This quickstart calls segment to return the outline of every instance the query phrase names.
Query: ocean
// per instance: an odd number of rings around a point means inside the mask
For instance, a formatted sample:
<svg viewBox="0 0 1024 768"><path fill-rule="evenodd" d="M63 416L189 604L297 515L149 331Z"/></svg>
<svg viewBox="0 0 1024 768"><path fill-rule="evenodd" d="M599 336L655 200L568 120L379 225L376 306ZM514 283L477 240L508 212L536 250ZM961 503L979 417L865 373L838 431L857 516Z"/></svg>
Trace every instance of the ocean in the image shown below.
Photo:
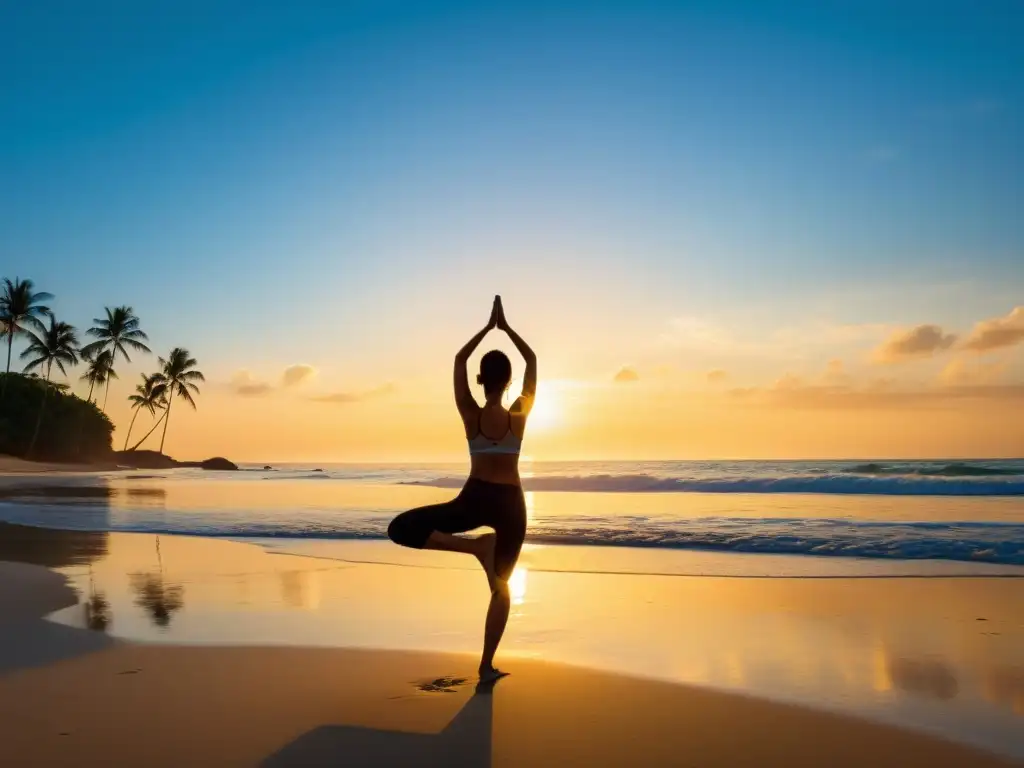
<svg viewBox="0 0 1024 768"><path fill-rule="evenodd" d="M720 552L800 556L805 573L850 574L853 562L872 571L906 572L909 563L958 565L945 573L975 573L974 567L1024 566L1024 460L874 461L702 461L529 463L521 467L529 512L528 544L644 548L666 568L664 551ZM63 476L59 490L27 479L0 494L0 520L43 527L227 537L303 554L342 555L329 544L384 538L388 521L402 509L449 499L465 480L465 465L280 464L270 469L248 464L239 473L218 473L192 469L114 473L90 477Z"/></svg>

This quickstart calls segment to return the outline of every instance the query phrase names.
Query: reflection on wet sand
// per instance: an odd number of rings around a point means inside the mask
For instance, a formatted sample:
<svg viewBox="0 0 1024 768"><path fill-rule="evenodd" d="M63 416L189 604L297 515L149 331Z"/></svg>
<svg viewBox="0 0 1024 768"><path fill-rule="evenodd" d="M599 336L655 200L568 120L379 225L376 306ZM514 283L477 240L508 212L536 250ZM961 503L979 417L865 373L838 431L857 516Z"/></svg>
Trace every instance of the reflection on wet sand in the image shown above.
<svg viewBox="0 0 1024 768"><path fill-rule="evenodd" d="M89 630L104 632L110 627L113 619L111 606L104 592L96 588L93 570L90 562L89 569L89 592L83 603L85 625Z"/></svg>
<svg viewBox="0 0 1024 768"><path fill-rule="evenodd" d="M1015 666L1011 667L1000 667L992 670L987 677L985 689L990 701L1006 708L1018 715L1024 716L1024 666Z"/></svg>
<svg viewBox="0 0 1024 768"><path fill-rule="evenodd" d="M948 666L941 661L929 659L892 658L889 662L889 677L895 685L906 692L942 700L952 699L959 692L959 686L956 678Z"/></svg>
<svg viewBox="0 0 1024 768"><path fill-rule="evenodd" d="M165 584L161 575L154 573L139 573L129 575L132 590L137 594L136 604L144 609L158 627L166 628L170 623L172 614L180 610L184 604L183 598L184 590L180 585L171 585Z"/></svg>
<svg viewBox="0 0 1024 768"><path fill-rule="evenodd" d="M288 605L296 609L315 610L319 605L320 599L317 573L305 570L291 570L280 572L279 576L283 601Z"/></svg>
<svg viewBox="0 0 1024 768"><path fill-rule="evenodd" d="M105 479L97 478L88 483L37 485L20 485L0 486L0 501L17 502L32 504L68 504L104 502L117 502L124 499L130 500L135 505L159 504L164 507L168 494L167 489L160 486L112 486Z"/></svg>
<svg viewBox="0 0 1024 768"><path fill-rule="evenodd" d="M155 539L155 546L158 568L157 572L133 573L129 574L129 582L136 597L135 603L143 609L157 627L167 628L174 613L182 609L184 605L184 588L179 584L165 582L163 563L160 546L160 539L158 535Z"/></svg>
<svg viewBox="0 0 1024 768"><path fill-rule="evenodd" d="M129 487L118 490L135 506L141 506L166 508L167 493L166 489L161 487Z"/></svg>
<svg viewBox="0 0 1024 768"><path fill-rule="evenodd" d="M108 552L108 534L103 532L50 530L4 523L0 523L0 560L19 562L56 568L89 564L106 556Z"/></svg>

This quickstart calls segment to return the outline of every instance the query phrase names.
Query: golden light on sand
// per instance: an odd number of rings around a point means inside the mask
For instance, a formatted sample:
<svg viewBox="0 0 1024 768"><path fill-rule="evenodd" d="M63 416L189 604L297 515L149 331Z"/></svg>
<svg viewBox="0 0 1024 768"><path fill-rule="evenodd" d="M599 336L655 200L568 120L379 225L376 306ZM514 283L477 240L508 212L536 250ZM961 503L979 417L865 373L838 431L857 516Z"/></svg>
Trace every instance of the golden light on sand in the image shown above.
<svg viewBox="0 0 1024 768"><path fill-rule="evenodd" d="M512 602L513 605L519 605L524 602L527 589L527 569L521 566L517 566L514 570L509 580L509 589Z"/></svg>

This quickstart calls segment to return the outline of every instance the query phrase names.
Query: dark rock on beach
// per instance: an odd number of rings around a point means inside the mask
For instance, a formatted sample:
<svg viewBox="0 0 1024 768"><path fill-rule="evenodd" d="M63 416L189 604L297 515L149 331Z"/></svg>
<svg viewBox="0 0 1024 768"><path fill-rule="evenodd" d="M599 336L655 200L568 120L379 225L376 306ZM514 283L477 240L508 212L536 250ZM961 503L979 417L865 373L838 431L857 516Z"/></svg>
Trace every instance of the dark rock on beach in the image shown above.
<svg viewBox="0 0 1024 768"><path fill-rule="evenodd" d="M114 453L114 459L118 465L142 469L199 468L206 470L223 471L238 471L237 465L223 457L216 457L200 461L185 462L176 460L160 452L147 450L139 450L135 451L123 451Z"/></svg>
<svg viewBox="0 0 1024 768"><path fill-rule="evenodd" d="M215 457L199 462L199 466L205 470L228 471L238 471L238 466L224 457Z"/></svg>

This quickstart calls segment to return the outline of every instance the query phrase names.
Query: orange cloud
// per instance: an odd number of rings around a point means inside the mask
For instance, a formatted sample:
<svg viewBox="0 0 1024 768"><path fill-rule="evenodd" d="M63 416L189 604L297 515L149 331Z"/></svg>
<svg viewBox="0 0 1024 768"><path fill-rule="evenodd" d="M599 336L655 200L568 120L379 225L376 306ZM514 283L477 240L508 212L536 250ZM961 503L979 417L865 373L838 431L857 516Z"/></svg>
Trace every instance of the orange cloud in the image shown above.
<svg viewBox="0 0 1024 768"><path fill-rule="evenodd" d="M1012 403L1014 408L1024 405L1024 384L1006 385L963 385L899 390L894 387L891 380L877 380L864 386L803 385L797 377L786 376L770 388L747 388L730 390L728 396L736 402L756 406L802 409L843 410L868 409L904 409L937 408L970 401L996 403Z"/></svg>
<svg viewBox="0 0 1024 768"><path fill-rule="evenodd" d="M719 369L714 369L707 372L706 379L709 384L719 384L725 382L728 378L728 374L725 370Z"/></svg>
<svg viewBox="0 0 1024 768"><path fill-rule="evenodd" d="M993 385L1001 382L1008 368L1008 364L1004 362L996 362L984 364L972 365L959 357L952 360L939 375L939 382L945 385L959 386L968 385Z"/></svg>
<svg viewBox="0 0 1024 768"><path fill-rule="evenodd" d="M977 323L963 345L965 349L980 352L984 352L1016 345L1024 340L1024 306L1017 306L1006 316L982 321Z"/></svg>
<svg viewBox="0 0 1024 768"><path fill-rule="evenodd" d="M618 371L612 379L617 383L629 383L639 381L640 377L636 370L630 367L626 366Z"/></svg>
<svg viewBox="0 0 1024 768"><path fill-rule="evenodd" d="M835 386L841 386L849 383L850 378L846 371L843 361L838 359L833 359L828 362L825 370L821 377L824 384Z"/></svg>
<svg viewBox="0 0 1024 768"><path fill-rule="evenodd" d="M941 327L931 324L923 324L908 330L895 331L875 352L876 361L884 363L893 363L915 358L929 357L952 346L957 338L955 334L945 333Z"/></svg>
<svg viewBox="0 0 1024 768"><path fill-rule="evenodd" d="M296 386L311 378L316 375L317 371L313 366L304 364L295 364L285 368L282 377L282 384L286 387Z"/></svg>
<svg viewBox="0 0 1024 768"><path fill-rule="evenodd" d="M273 388L270 384L258 380L247 370L243 370L238 371L232 378L230 386L236 394L248 397L262 396L270 392Z"/></svg>

